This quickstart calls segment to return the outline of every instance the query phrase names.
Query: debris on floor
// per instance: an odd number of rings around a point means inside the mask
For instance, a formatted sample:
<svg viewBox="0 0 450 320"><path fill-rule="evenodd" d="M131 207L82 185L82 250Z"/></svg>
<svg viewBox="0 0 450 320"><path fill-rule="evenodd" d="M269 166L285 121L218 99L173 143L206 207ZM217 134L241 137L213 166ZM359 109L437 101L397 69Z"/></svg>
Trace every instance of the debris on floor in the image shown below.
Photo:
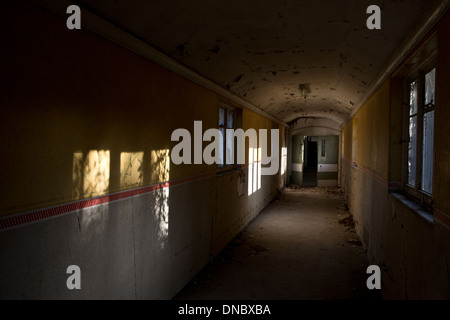
<svg viewBox="0 0 450 320"><path fill-rule="evenodd" d="M341 187L337 186L333 187L316 187L304 186L300 186L293 184L292 184L288 186L287 185L286 190L292 192L299 192L307 194L322 194L328 197L331 196L341 196L343 195L343 191Z"/></svg>
<svg viewBox="0 0 450 320"><path fill-rule="evenodd" d="M351 244L355 246L361 246L362 244L362 242L358 239L360 238L356 238L356 237L352 239L348 239L347 242L347 243Z"/></svg>
<svg viewBox="0 0 450 320"><path fill-rule="evenodd" d="M324 188L326 194L331 195L342 195L343 193L343 191L341 187L328 187Z"/></svg>
<svg viewBox="0 0 450 320"><path fill-rule="evenodd" d="M350 215L340 220L339 221L340 224L342 224L348 228L354 228L355 226L355 224L352 216Z"/></svg>
<svg viewBox="0 0 450 320"><path fill-rule="evenodd" d="M348 243L354 246L362 246L362 242L361 241L356 233L355 227L355 223L351 214L349 214L349 215L340 220L339 219L339 223L344 225L348 231L352 234L351 238L347 240L347 244Z"/></svg>

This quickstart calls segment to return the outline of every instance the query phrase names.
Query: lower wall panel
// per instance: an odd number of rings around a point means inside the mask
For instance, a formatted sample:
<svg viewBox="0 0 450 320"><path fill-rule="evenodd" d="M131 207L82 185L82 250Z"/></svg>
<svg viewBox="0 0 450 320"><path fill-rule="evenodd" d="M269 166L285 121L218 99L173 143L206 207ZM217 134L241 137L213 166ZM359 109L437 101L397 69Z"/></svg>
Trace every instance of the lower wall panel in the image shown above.
<svg viewBox="0 0 450 320"><path fill-rule="evenodd" d="M214 218L213 233L213 255L215 255L221 250L250 222L263 210L276 195L277 191L277 185L276 176L261 176L261 188L248 195L248 173L247 168L241 172L237 170L221 176L217 177L217 209Z"/></svg>
<svg viewBox="0 0 450 320"><path fill-rule="evenodd" d="M209 261L211 240L211 214L215 209L215 176L183 185L163 189L113 202L87 208L26 226L0 232L0 274L9 276L0 278L0 298L53 299L165 299L170 298L177 292ZM68 290L66 286L66 268L73 263L81 268L81 290Z"/></svg>
<svg viewBox="0 0 450 320"><path fill-rule="evenodd" d="M231 240L276 196L276 177L262 177L262 188L250 196L247 195L246 168L241 173L237 170L221 175L213 176L131 197L79 210L34 223L0 231L0 299L170 299L180 290ZM81 270L81 290L68 290L65 284L69 276L66 272L68 265L78 265Z"/></svg>
<svg viewBox="0 0 450 320"><path fill-rule="evenodd" d="M343 177L346 200L355 221L357 232L366 248L370 264L380 265L382 275L382 294L384 299L450 299L450 272L448 267L450 260L450 231L436 220L431 223L412 210L388 191L387 183L383 183L343 160Z"/></svg>

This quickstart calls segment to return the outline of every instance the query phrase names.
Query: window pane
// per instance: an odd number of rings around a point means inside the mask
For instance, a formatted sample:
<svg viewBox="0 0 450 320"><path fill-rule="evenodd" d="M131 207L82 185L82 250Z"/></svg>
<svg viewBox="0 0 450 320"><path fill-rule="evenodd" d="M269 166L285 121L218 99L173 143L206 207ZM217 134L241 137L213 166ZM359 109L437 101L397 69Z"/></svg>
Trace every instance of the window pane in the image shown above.
<svg viewBox="0 0 450 320"><path fill-rule="evenodd" d="M234 112L232 110L228 110L227 115L227 128L231 129L234 128Z"/></svg>
<svg viewBox="0 0 450 320"><path fill-rule="evenodd" d="M282 158L281 167L281 175L283 175L285 173L287 164L287 149L288 148L284 147L282 149L282 153L281 160ZM300 145L300 149L301 151L301 147Z"/></svg>
<svg viewBox="0 0 450 320"><path fill-rule="evenodd" d="M253 152L253 148L249 148L249 155L248 178L248 195L251 195L253 192L253 158L254 154Z"/></svg>
<svg viewBox="0 0 450 320"><path fill-rule="evenodd" d="M221 108L219 108L219 127L224 127L225 125L225 109Z"/></svg>
<svg viewBox="0 0 450 320"><path fill-rule="evenodd" d="M257 187L258 177L257 178L258 172L258 150L257 148L253 148L253 192L257 191Z"/></svg>
<svg viewBox="0 0 450 320"><path fill-rule="evenodd" d="M257 176L258 180L257 186L257 190L261 189L261 156L262 148L258 148L258 164L257 168L258 172Z"/></svg>
<svg viewBox="0 0 450 320"><path fill-rule="evenodd" d="M417 138L417 116L414 116L410 118L409 129L409 134L408 157L408 184L415 186L416 170L416 160Z"/></svg>
<svg viewBox="0 0 450 320"><path fill-rule="evenodd" d="M413 115L417 113L417 85L415 81L410 84L410 115Z"/></svg>
<svg viewBox="0 0 450 320"><path fill-rule="evenodd" d="M433 164L433 148L434 126L434 110L424 114L423 125L423 147L422 176L421 189L429 193L432 193L432 186Z"/></svg>
<svg viewBox="0 0 450 320"><path fill-rule="evenodd" d="M225 129L223 128L219 128L220 131L222 135L222 145L219 146L219 150L218 154L219 164L220 167L224 165L224 149L225 133Z"/></svg>
<svg viewBox="0 0 450 320"><path fill-rule="evenodd" d="M234 156L233 143L234 137L231 133L230 135L224 136L226 141L225 143L226 147L226 164L234 164Z"/></svg>
<svg viewBox="0 0 450 320"><path fill-rule="evenodd" d="M435 106L435 73L436 69L433 69L432 71L428 73L425 77L425 107Z"/></svg>

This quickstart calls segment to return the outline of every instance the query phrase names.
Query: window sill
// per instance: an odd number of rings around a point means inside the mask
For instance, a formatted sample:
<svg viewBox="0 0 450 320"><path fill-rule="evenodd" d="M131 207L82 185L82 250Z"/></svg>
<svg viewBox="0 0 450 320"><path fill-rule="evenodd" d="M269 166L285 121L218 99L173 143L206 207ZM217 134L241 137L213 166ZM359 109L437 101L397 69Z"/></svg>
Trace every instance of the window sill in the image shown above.
<svg viewBox="0 0 450 320"><path fill-rule="evenodd" d="M222 176L237 172L240 172L241 170L240 168L230 165L232 166L227 166L221 167L217 169L216 176Z"/></svg>
<svg viewBox="0 0 450 320"><path fill-rule="evenodd" d="M408 208L424 219L426 221L429 223L433 224L434 219L433 214L415 201L404 195L400 193L396 192L392 192L391 195Z"/></svg>

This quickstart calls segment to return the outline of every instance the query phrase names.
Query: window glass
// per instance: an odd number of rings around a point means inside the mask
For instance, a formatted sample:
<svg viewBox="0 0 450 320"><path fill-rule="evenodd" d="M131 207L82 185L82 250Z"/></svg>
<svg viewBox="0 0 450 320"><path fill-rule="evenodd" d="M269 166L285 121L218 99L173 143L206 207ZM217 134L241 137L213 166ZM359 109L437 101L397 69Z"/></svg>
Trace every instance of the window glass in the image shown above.
<svg viewBox="0 0 450 320"><path fill-rule="evenodd" d="M234 154L233 135L227 137L226 130L229 129L234 129L235 123L234 124L235 116L235 110L231 108L223 107L219 107L219 114L218 116L219 120L219 124L218 126L223 138L221 142L219 154L218 156L219 160L219 167L222 167L226 165L230 165L234 164Z"/></svg>
<svg viewBox="0 0 450 320"><path fill-rule="evenodd" d="M221 108L219 108L219 127L224 127L225 125L225 109Z"/></svg>
<svg viewBox="0 0 450 320"><path fill-rule="evenodd" d="M413 115L417 113L417 86L415 81L410 84L410 115Z"/></svg>
<svg viewBox="0 0 450 320"><path fill-rule="evenodd" d="M409 119L410 120L409 125L409 134L408 157L408 184L412 186L415 186L416 169L416 160L417 138L417 116L414 116Z"/></svg>
<svg viewBox="0 0 450 320"><path fill-rule="evenodd" d="M427 108L435 105L435 73L436 69L433 69L432 71L425 75L425 107Z"/></svg>
<svg viewBox="0 0 450 320"><path fill-rule="evenodd" d="M222 167L224 164L224 146L223 144L218 148L218 153L219 167ZM225 129L223 128L219 128L220 132L222 135L222 143L225 141Z"/></svg>
<svg viewBox="0 0 450 320"><path fill-rule="evenodd" d="M234 112L232 110L228 110L227 115L227 128L232 129L234 124Z"/></svg>
<svg viewBox="0 0 450 320"><path fill-rule="evenodd" d="M433 148L434 126L434 110L424 114L423 124L423 128L422 165L422 169L421 190L426 191L424 192L432 193L432 186L433 164Z"/></svg>
<svg viewBox="0 0 450 320"><path fill-rule="evenodd" d="M234 160L233 139L234 136L231 134L229 135L224 135L224 139L226 140L225 146L226 144L226 164L233 164Z"/></svg>
<svg viewBox="0 0 450 320"><path fill-rule="evenodd" d="M254 193L257 189L258 177L258 148L254 148L252 149L253 153L253 191Z"/></svg>
<svg viewBox="0 0 450 320"><path fill-rule="evenodd" d="M248 175L248 195L250 196L253 192L253 169L254 155L253 148L249 148L249 152L248 154L249 158Z"/></svg>

